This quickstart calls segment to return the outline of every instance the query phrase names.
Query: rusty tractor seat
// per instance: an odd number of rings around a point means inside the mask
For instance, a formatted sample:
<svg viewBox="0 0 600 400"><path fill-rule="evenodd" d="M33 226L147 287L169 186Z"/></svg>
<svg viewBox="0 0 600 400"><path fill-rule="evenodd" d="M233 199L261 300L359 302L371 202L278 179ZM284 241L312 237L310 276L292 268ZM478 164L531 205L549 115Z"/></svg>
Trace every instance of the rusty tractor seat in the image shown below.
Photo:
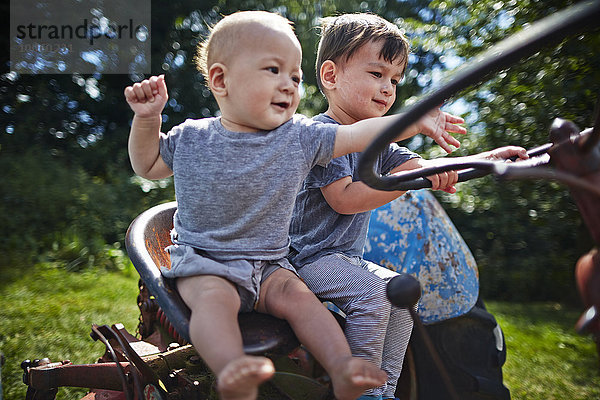
<svg viewBox="0 0 600 400"><path fill-rule="evenodd" d="M177 207L176 201L155 206L143 212L131 223L127 232L125 242L128 255L141 278L175 330L185 341L190 342L189 331L189 323L190 311L181 298L175 288L174 282L160 274L160 266L170 267L170 256L165 250L171 243L170 232L173 227L173 216ZM255 312L239 313L239 323L243 339L244 349L247 354L286 354L298 346L299 342L287 322L266 314Z"/></svg>

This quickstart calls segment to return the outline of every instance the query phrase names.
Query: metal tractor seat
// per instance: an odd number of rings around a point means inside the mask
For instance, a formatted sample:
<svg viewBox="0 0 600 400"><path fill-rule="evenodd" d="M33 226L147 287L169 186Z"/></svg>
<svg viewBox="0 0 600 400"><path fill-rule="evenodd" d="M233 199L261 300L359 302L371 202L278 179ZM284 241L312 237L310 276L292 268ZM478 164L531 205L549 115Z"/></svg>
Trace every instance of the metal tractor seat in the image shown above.
<svg viewBox="0 0 600 400"><path fill-rule="evenodd" d="M163 277L160 272L160 266L170 267L170 256L165 250L171 243L170 232L173 227L173 217L177 207L177 202L170 202L152 207L139 215L130 225L126 235L126 248L130 259L150 293L155 299L160 309L176 333L190 344L189 329L190 311L179 295L173 280ZM243 339L244 349L247 354L286 354L298 346L298 340L287 322L266 314L255 312L239 313L239 323Z"/></svg>

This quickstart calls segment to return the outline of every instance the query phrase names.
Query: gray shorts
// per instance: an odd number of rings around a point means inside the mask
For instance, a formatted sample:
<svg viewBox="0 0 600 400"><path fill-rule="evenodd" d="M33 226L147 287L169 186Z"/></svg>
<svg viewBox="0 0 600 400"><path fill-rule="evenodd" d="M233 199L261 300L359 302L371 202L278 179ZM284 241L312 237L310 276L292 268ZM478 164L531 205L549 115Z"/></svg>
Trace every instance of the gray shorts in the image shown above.
<svg viewBox="0 0 600 400"><path fill-rule="evenodd" d="M261 283L277 269L282 268L290 271L299 276L296 271L286 258L274 260L247 260L243 259L218 261L208 256L205 252L186 245L173 245L166 248L171 260L171 268L160 267L162 275L168 278L175 278L202 275L212 275L222 277L235 284L241 300L240 312L252 311L258 302Z"/></svg>

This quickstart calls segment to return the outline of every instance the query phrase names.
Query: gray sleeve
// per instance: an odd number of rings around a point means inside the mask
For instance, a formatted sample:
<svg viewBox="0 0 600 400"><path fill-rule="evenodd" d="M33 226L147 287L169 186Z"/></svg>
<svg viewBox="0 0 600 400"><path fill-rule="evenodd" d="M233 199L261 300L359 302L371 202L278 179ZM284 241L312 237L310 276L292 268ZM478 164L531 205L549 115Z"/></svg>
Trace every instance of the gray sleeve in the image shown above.
<svg viewBox="0 0 600 400"><path fill-rule="evenodd" d="M383 175L390 173L393 169L402 164L414 158L421 158L419 155L411 151L405 147L402 147L392 142L384 152L381 157L381 169L380 173Z"/></svg>
<svg viewBox="0 0 600 400"><path fill-rule="evenodd" d="M181 132L183 131L185 122L181 124L174 127L167 133L160 133L159 146L160 155L163 160L172 171L173 169L173 156L178 142L181 136Z"/></svg>
<svg viewBox="0 0 600 400"><path fill-rule="evenodd" d="M335 158L325 167L316 166L312 169L305 181L305 188L321 188L347 176L353 176L353 172L348 159L348 155Z"/></svg>
<svg viewBox="0 0 600 400"><path fill-rule="evenodd" d="M311 168L316 165L325 166L330 162L333 156L333 151L335 142L335 138L338 126L337 124L328 124L315 121L306 118L303 122L303 128L300 132L300 141L309 167Z"/></svg>

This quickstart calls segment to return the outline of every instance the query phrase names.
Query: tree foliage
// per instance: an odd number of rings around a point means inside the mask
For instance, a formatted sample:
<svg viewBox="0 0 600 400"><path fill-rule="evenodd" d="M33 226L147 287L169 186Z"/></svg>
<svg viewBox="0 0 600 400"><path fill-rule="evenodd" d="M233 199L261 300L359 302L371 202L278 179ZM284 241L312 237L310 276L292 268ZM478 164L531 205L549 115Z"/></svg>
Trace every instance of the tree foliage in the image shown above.
<svg viewBox="0 0 600 400"><path fill-rule="evenodd" d="M174 198L170 180L154 184L135 177L129 165L126 143L132 114L123 98L123 88L142 76L97 74L30 75L8 72L0 76L0 164L7 175L0 186L0 224L5 241L0 245L0 252L20 257L46 255L77 241L97 254L105 250L102 244L122 241L127 224L142 210L156 203ZM412 47L406 77L398 88L397 112L431 87L439 84L446 73L512 33L524 29L527 25L570 5L572 1L502 0L411 0L393 1L223 0L197 2L178 0L169 2L153 1L151 31L151 74L165 73L170 97L163 113L163 131L187 119L216 115L217 107L193 61L196 46L220 16L239 10L260 9L276 11L292 20L303 47L304 93L299 112L312 115L325 110L325 100L316 87L314 67L319 17L348 12L374 12L397 24L406 32ZM498 182L488 177L461 184L459 194L439 196L475 255L481 269L481 285L484 296L499 298L574 300L573 266L579 255L591 248L591 241L565 186L552 182ZM590 126L600 84L600 35L595 31L570 39L555 47L549 48L451 99L447 109L464 114L469 132L457 154L471 154L509 144L530 147L545 143L551 122L556 116L572 120L582 127ZM428 140L418 138L405 144L428 157L440 157L441 151Z"/></svg>
<svg viewBox="0 0 600 400"><path fill-rule="evenodd" d="M592 246L589 235L565 186L547 181L497 182L484 179L464 184L456 197L445 196L445 201L451 205L450 214L473 250L481 270L481 282L484 293L492 297L545 300L555 298L574 300L573 267L578 257ZM466 117L470 122L470 133L465 140L461 153L472 153L513 143L529 148L548 142L549 127L555 118L571 119L582 128L591 126L600 88L600 56L593 50L600 47L600 37L597 30L577 37L571 37L554 47L550 47L498 74L482 85L463 94L460 100L470 106ZM456 44L452 46L458 56L467 59L477 54L485 47L570 4L564 1L482 2L437 1L430 4L437 9L438 29L443 30L444 21L452 22L449 35Z"/></svg>

